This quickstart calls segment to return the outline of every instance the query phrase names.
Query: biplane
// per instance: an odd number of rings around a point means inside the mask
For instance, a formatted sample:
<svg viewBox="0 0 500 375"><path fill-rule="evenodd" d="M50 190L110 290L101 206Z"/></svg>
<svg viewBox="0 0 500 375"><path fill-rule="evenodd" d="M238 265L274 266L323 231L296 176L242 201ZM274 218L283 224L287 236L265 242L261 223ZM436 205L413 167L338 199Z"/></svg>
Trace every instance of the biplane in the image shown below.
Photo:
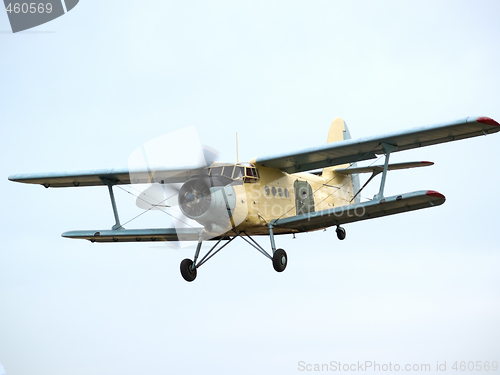
<svg viewBox="0 0 500 375"><path fill-rule="evenodd" d="M288 265L287 253L276 245L276 235L291 234L320 230L334 225L339 241L346 238L345 224L437 206L445 203L445 196L433 190L416 191L385 197L384 190L388 171L430 166L431 162L420 161L390 164L389 160L392 153L499 132L500 124L488 117L468 117L460 120L353 140L344 121L337 117L331 125L326 145L257 158L245 163L223 163L210 161L195 168L179 169L163 168L115 169L52 173L17 174L9 177L11 181L42 185L47 188L68 187L107 186L116 223L108 230L81 230L64 232L62 237L100 242L191 241L197 242L193 259L184 259L180 265L180 273L186 281L193 281L197 275L197 269L235 239L240 238L272 261L275 270L282 273ZM178 219L186 224L169 228L127 229L121 225L113 190L114 185L148 184L146 189L137 197L137 205L145 210L158 209L175 211ZM360 192L380 173L381 177L377 195L367 201L360 201ZM260 235L269 236L271 251L268 251L253 238ZM358 162L374 160L384 156L384 164L357 166ZM202 242L215 241L213 245L201 258ZM362 172L371 174L364 185L360 187L359 176Z"/></svg>

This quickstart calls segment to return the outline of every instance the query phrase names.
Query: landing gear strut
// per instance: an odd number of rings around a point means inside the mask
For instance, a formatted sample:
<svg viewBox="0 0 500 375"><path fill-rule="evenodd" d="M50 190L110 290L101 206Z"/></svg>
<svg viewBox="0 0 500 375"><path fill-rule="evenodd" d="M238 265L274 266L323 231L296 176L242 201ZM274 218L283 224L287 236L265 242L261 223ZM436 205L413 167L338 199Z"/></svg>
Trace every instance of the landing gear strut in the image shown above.
<svg viewBox="0 0 500 375"><path fill-rule="evenodd" d="M344 240L346 237L346 232L344 228L339 226L337 226L336 230L337 236L339 240Z"/></svg>
<svg viewBox="0 0 500 375"><path fill-rule="evenodd" d="M193 260L187 258L182 261L180 265L180 271L182 276L186 281L190 282L196 279L197 273L197 269L211 258L226 246L238 236L230 238L225 238L227 233L222 236L208 252L202 257L199 262L198 259L201 249L203 237L201 233L196 250L195 255ZM228 241L216 250L215 250L219 244L224 238Z"/></svg>

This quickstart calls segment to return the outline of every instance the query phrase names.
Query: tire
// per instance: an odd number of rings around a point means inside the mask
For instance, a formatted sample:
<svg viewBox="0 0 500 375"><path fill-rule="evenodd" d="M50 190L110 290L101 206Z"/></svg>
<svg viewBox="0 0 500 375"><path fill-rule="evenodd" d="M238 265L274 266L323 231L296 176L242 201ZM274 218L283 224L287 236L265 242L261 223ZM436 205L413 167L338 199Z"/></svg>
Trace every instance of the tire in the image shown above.
<svg viewBox="0 0 500 375"><path fill-rule="evenodd" d="M345 229L341 227L337 227L336 231L338 239L340 240L344 240L346 237L346 233Z"/></svg>
<svg viewBox="0 0 500 375"><path fill-rule="evenodd" d="M287 265L287 256L286 252L282 249L278 249L274 252L273 257L273 265L274 269L278 272L283 272L285 269Z"/></svg>
<svg viewBox="0 0 500 375"><path fill-rule="evenodd" d="M195 267L192 271L191 268L192 264L193 266L193 261L190 259L185 259L181 262L180 267L180 271L182 276L186 281L191 282L196 278L197 274L197 270Z"/></svg>

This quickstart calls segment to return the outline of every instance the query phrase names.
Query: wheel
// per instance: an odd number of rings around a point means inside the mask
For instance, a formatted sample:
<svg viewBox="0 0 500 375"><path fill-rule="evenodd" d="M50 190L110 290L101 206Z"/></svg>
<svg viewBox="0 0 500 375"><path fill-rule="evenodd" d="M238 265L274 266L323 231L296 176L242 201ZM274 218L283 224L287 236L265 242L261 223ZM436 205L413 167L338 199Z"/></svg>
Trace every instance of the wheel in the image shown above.
<svg viewBox="0 0 500 375"><path fill-rule="evenodd" d="M336 229L337 236L339 240L344 240L346 237L346 232L344 228L339 226Z"/></svg>
<svg viewBox="0 0 500 375"><path fill-rule="evenodd" d="M197 275L197 268L191 269L193 262L191 259L185 259L181 262L180 266L180 270L182 277L187 281L189 282L194 281Z"/></svg>
<svg viewBox="0 0 500 375"><path fill-rule="evenodd" d="M282 249L278 249L274 252L273 257L273 265L274 269L278 272L280 272L284 271L287 265L287 256L286 252Z"/></svg>

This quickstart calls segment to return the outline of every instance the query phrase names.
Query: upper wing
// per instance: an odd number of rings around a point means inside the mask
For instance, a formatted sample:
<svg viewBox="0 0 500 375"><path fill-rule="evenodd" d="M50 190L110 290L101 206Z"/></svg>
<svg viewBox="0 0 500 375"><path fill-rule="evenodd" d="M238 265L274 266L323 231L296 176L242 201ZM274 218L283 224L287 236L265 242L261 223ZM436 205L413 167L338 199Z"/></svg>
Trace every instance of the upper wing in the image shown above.
<svg viewBox="0 0 500 375"><path fill-rule="evenodd" d="M389 144L397 147L396 151L400 151L488 134L500 131L500 124L488 117L467 117L466 119L391 133L386 135L347 140L326 144L322 146L276 155L260 157L256 159L256 163L266 167L279 169L288 173L293 173L377 158L376 154L384 154L383 144Z"/></svg>
<svg viewBox="0 0 500 375"><path fill-rule="evenodd" d="M48 187L96 186L112 184L115 185L122 184L158 182L163 183L183 183L202 171L199 169L178 169L148 170L130 170L126 168L122 169L105 169L85 171L69 172L18 174L9 176L9 180L24 183L39 184Z"/></svg>

